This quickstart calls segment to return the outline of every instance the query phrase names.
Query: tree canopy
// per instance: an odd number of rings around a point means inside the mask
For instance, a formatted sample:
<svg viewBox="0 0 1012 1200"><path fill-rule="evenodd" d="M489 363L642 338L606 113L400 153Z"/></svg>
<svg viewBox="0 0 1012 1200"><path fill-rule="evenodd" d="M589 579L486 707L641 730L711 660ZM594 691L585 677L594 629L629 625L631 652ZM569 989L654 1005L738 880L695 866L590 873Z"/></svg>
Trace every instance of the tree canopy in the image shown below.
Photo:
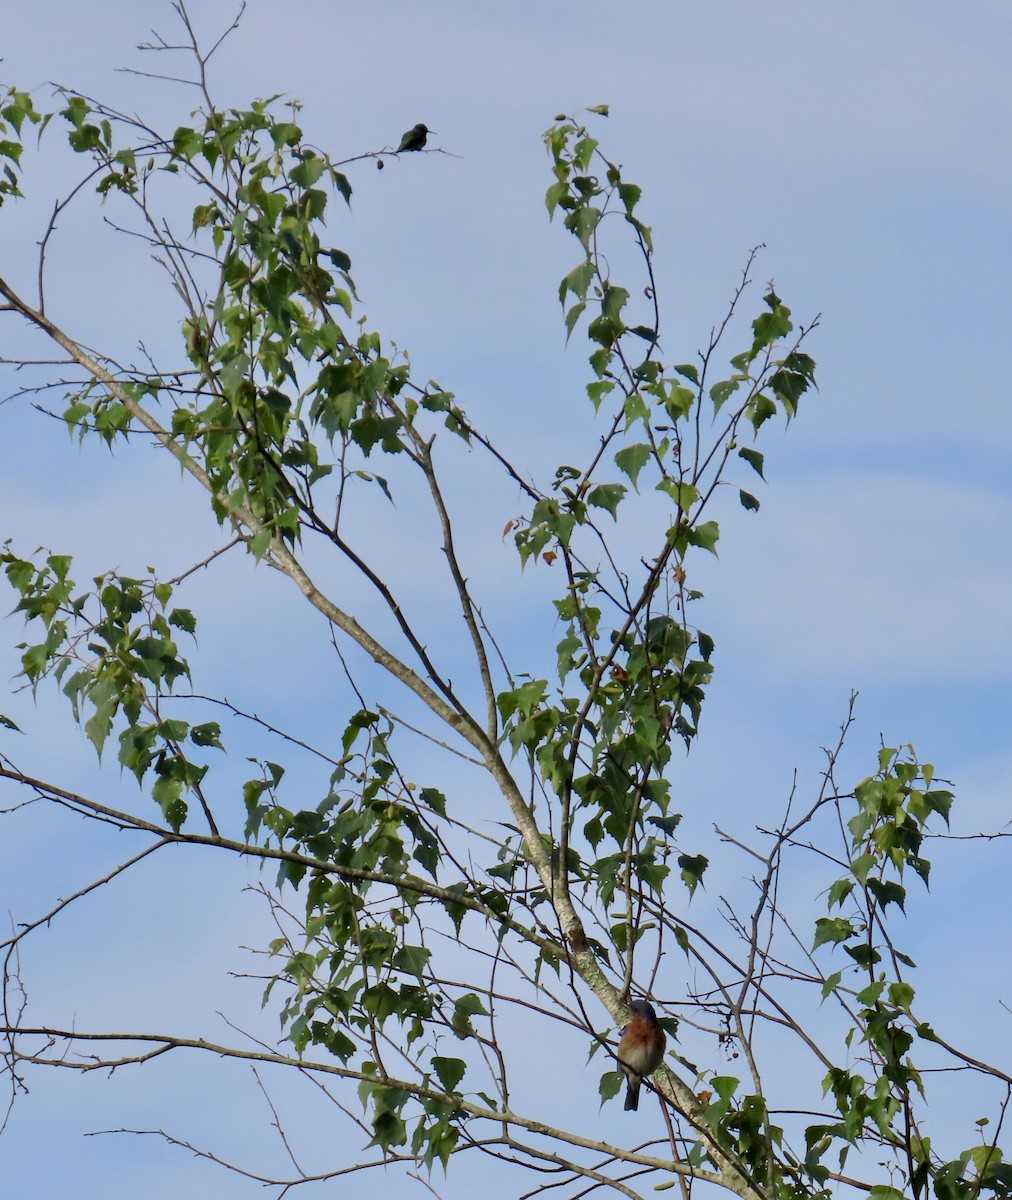
<svg viewBox="0 0 1012 1200"><path fill-rule="evenodd" d="M555 469L545 477L496 442L451 379L420 378L394 332L374 330L359 295L360 267L341 246L341 218L362 172L384 169L401 154L449 154L433 133L422 147L392 143L343 159L306 140L297 104L275 97L232 108L216 101L204 49L179 4L199 107L172 130L64 88L51 109L32 93L8 86L0 102L0 201L33 205L27 149L60 141L83 169L42 230L37 280L0 279L7 363L25 368L20 392L79 441L107 443L114 471L126 449L168 466L221 530L214 551L167 575L158 565L160 538L177 535L172 513L150 511L151 567L81 579L71 547L4 544L0 562L24 629L19 682L39 696L60 693L105 768L136 779L136 803L122 808L59 769L42 778L19 767L17 722L0 716L4 822L75 817L120 832L123 852L34 912L16 911L5 950L4 1064L12 1105L23 1103L40 1071L140 1070L154 1089L162 1059L190 1054L251 1064L269 1098L277 1074L294 1074L341 1125L320 1169L291 1162L271 1175L163 1129L160 1136L286 1191L391 1164L452 1179L460 1159L490 1156L520 1193L716 1188L755 1200L821 1196L840 1190L955 1200L1010 1190L1000 1142L1012 1077L969 1053L919 1012L916 967L895 919L927 896L930 837L946 831L954 792L910 746L888 745L852 780L839 765L853 713L847 712L816 787L753 806L740 830L717 830L705 846L681 839L682 816L708 799L679 789L679 769L697 736L718 662L697 568L720 548L721 523L758 512L767 431L792 422L813 399L815 315L799 320L773 284L756 288L754 251L698 353L666 326L648 201L607 142L606 105L554 117L547 131L546 209L573 256L558 289L564 337L587 351L582 413L560 424ZM281 1024L275 1039L162 1026L125 1030L77 1022L73 980L39 1020L25 953L84 900L177 848L244 862L276 930L255 952L264 1009ZM219 578L237 615L269 574L286 581L290 622L309 625L321 672L341 682L328 717L293 724L204 684L199 580ZM90 346L56 319L48 278L63 212L97 193L97 216L161 266L177 307L170 339L151 335L139 310L132 357ZM647 1140L621 1119L616 1044L631 1001L649 997L669 1047L639 1106L661 1113ZM529 1062L563 1047L596 1085L610 1134L590 1133L558 1103L555 1081L532 1087ZM512 549L513 574L488 585L470 511L488 488L510 498L505 528L482 536ZM973 1073L982 1111L976 1138L937 1125L932 1104L952 1071ZM316 703L315 683L293 674L276 680L277 695ZM255 654L237 623L235 644L210 649L238 661ZM702 888L728 899L695 917ZM273 1112L282 1139L300 1116ZM243 555L255 571L228 573Z"/></svg>

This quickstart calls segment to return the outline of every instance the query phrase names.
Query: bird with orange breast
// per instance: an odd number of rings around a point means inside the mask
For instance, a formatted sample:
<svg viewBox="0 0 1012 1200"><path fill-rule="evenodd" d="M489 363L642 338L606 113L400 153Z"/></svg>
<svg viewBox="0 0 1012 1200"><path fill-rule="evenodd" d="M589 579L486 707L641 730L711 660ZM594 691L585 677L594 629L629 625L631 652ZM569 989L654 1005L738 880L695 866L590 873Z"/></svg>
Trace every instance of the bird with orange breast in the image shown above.
<svg viewBox="0 0 1012 1200"><path fill-rule="evenodd" d="M662 1063L666 1041L665 1035L658 1022L654 1009L647 1000L639 999L631 1001L628 1007L632 1017L622 1034L617 1051L619 1066L627 1081L627 1089L624 1107L625 1111L637 1111L640 1089L643 1078L654 1073Z"/></svg>

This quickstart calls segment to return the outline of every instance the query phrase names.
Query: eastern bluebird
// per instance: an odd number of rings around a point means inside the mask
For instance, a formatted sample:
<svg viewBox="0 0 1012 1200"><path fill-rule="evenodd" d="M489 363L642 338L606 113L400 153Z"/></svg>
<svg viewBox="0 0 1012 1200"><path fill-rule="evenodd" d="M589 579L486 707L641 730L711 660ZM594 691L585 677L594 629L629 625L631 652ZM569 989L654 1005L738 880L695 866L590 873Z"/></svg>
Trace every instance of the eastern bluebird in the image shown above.
<svg viewBox="0 0 1012 1200"><path fill-rule="evenodd" d="M653 1073L661 1065L665 1047L665 1034L659 1025L653 1008L645 999L631 1001L628 1007L633 1015L619 1042L617 1053L620 1068L627 1079L627 1089L624 1110L638 1110L639 1095L642 1078Z"/></svg>

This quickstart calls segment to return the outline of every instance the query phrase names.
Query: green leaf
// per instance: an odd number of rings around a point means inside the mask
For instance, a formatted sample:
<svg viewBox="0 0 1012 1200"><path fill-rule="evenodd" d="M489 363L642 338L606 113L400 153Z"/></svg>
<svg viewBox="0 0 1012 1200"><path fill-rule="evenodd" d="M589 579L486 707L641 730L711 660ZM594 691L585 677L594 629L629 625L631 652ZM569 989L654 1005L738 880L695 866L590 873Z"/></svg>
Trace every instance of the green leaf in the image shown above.
<svg viewBox="0 0 1012 1200"><path fill-rule="evenodd" d="M835 918L820 918L816 920L816 931L813 950L826 943L838 944L854 936L855 931L852 922L846 918L839 917Z"/></svg>
<svg viewBox="0 0 1012 1200"><path fill-rule="evenodd" d="M582 136L573 149L573 161L582 172L588 170L599 142L590 136Z"/></svg>
<svg viewBox="0 0 1012 1200"><path fill-rule="evenodd" d="M586 301L581 301L574 305L566 312L565 319L565 323L567 338L571 337L573 331L584 311L586 307Z"/></svg>
<svg viewBox="0 0 1012 1200"><path fill-rule="evenodd" d="M208 722L194 727L190 733L190 739L195 745L204 746L210 746L220 749L224 749L220 739L221 730L218 722Z"/></svg>
<svg viewBox="0 0 1012 1200"><path fill-rule="evenodd" d="M400 1010L401 1004L399 993L387 983L381 982L366 989L362 995L362 1004L365 1010L381 1022L391 1015L396 1013Z"/></svg>
<svg viewBox="0 0 1012 1200"><path fill-rule="evenodd" d="M159 736L170 741L181 741L186 738L189 731L189 726L187 722L180 720L168 719L162 721L159 725L157 731Z"/></svg>
<svg viewBox="0 0 1012 1200"><path fill-rule="evenodd" d="M601 303L602 316L607 320L618 323L622 311L629 299L629 293L627 289L611 285L606 285Z"/></svg>
<svg viewBox="0 0 1012 1200"><path fill-rule="evenodd" d="M688 530L686 534L686 539L689 544L708 550L716 555L716 544L719 538L719 527L717 521L708 521Z"/></svg>
<svg viewBox="0 0 1012 1200"><path fill-rule="evenodd" d="M564 305L567 293L571 292L581 301L586 300L588 290L594 278L595 271L593 262L588 259L581 263L564 277L560 285L559 292L560 300Z"/></svg>
<svg viewBox="0 0 1012 1200"><path fill-rule="evenodd" d="M506 721L516 713L526 716L530 715L536 707L540 705L547 693L548 680L531 680L515 690L501 693L498 697L497 701L502 718Z"/></svg>
<svg viewBox="0 0 1012 1200"><path fill-rule="evenodd" d="M593 382L587 385L587 393L593 404L595 411L599 409L601 404L606 396L615 389L615 383L611 380L606 379L597 382Z"/></svg>
<svg viewBox="0 0 1012 1200"><path fill-rule="evenodd" d="M710 390L710 396L714 406L715 415L738 388L743 379L740 375L714 384Z"/></svg>
<svg viewBox="0 0 1012 1200"><path fill-rule="evenodd" d="M204 138L195 130L189 127L181 127L176 130L172 140L174 154L178 157L189 161L202 150Z"/></svg>
<svg viewBox="0 0 1012 1200"><path fill-rule="evenodd" d="M437 789L430 787L423 787L419 793L419 799L431 809L441 816L446 816L447 804L445 795Z"/></svg>
<svg viewBox="0 0 1012 1200"><path fill-rule="evenodd" d="M629 327L628 332L645 340L652 343L657 340L657 332L654 328L643 325L638 325Z"/></svg>
<svg viewBox="0 0 1012 1200"><path fill-rule="evenodd" d="M487 1015L487 1011L479 997L472 992L457 1000L451 1020L451 1026L458 1036L466 1036L475 1033L470 1019L476 1015Z"/></svg>
<svg viewBox="0 0 1012 1200"><path fill-rule="evenodd" d="M822 986L821 992L824 1000L833 993L842 981L842 972L835 972L826 978Z"/></svg>
<svg viewBox="0 0 1012 1200"><path fill-rule="evenodd" d="M682 814L676 814L664 816L652 815L647 818L647 823L653 825L670 837L674 834L682 819Z"/></svg>
<svg viewBox="0 0 1012 1200"><path fill-rule="evenodd" d="M790 317L790 309L783 305L776 293L771 288L764 299L770 311L757 317L753 323L754 340L752 350L753 357L763 348L770 345L790 332L793 327Z"/></svg>
<svg viewBox="0 0 1012 1200"><path fill-rule="evenodd" d="M748 409L748 415L753 428L757 430L770 418L776 414L776 405L769 397L761 393L750 402Z"/></svg>
<svg viewBox="0 0 1012 1200"><path fill-rule="evenodd" d="M450 1058L435 1056L432 1060L432 1066L445 1091L453 1092L466 1073L466 1063L458 1058Z"/></svg>
<svg viewBox="0 0 1012 1200"><path fill-rule="evenodd" d="M745 509L751 511L757 511L760 507L760 503L755 496L740 489L739 494L740 502Z"/></svg>
<svg viewBox="0 0 1012 1200"><path fill-rule="evenodd" d="M402 1118L394 1112L385 1111L378 1114L373 1121L373 1138L370 1144L380 1146L385 1152L405 1143L407 1139L407 1128Z"/></svg>
<svg viewBox="0 0 1012 1200"><path fill-rule="evenodd" d="M928 790L923 794L923 799L930 809L938 813L948 826L951 807L954 801L954 795L950 790Z"/></svg>
<svg viewBox="0 0 1012 1200"><path fill-rule="evenodd" d="M866 1008L874 1008L878 1001L886 986L885 980L880 979L874 981L857 993L856 998L858 1002Z"/></svg>
<svg viewBox="0 0 1012 1200"><path fill-rule="evenodd" d="M399 948L392 957L391 964L395 969L414 975L420 980L423 978L424 972L431 957L431 951L424 947L407 945Z"/></svg>
<svg viewBox="0 0 1012 1200"><path fill-rule="evenodd" d="M667 494L683 512L687 512L698 502L700 495L698 488L687 481L682 481L672 478L662 478L657 485L657 490Z"/></svg>
<svg viewBox="0 0 1012 1200"><path fill-rule="evenodd" d="M566 228L577 236L585 250L589 251L594 234L603 214L600 209L587 206L582 206L569 214L564 221Z"/></svg>
<svg viewBox="0 0 1012 1200"><path fill-rule="evenodd" d="M868 889L875 897L884 911L890 903L895 903L900 909L904 910L906 890L903 886L893 881L874 878L869 878L867 882Z"/></svg>
<svg viewBox="0 0 1012 1200"><path fill-rule="evenodd" d="M844 946L845 952L862 968L869 969L881 962L881 955L878 950L866 943L862 942Z"/></svg>
<svg viewBox="0 0 1012 1200"><path fill-rule="evenodd" d="M182 798L182 780L167 774L159 776L152 788L152 796L161 809L166 820L174 832L178 833L185 821L188 811L186 803Z"/></svg>
<svg viewBox="0 0 1012 1200"><path fill-rule="evenodd" d="M305 152L301 162L290 173L290 180L301 188L308 188L320 179L326 168L325 160L321 157Z"/></svg>
<svg viewBox="0 0 1012 1200"><path fill-rule="evenodd" d="M691 896L701 882L709 861L707 857L702 855L693 856L682 854L678 856L677 862L681 872L681 878L686 885Z"/></svg>
<svg viewBox="0 0 1012 1200"><path fill-rule="evenodd" d="M545 201L550 217L554 216L554 213L559 204L568 194L568 188L565 182L560 181L551 185L546 192Z"/></svg>
<svg viewBox="0 0 1012 1200"><path fill-rule="evenodd" d="M915 992L912 986L904 981L895 981L889 984L888 993L890 1002L896 1007L908 1013L915 997Z"/></svg>
<svg viewBox="0 0 1012 1200"><path fill-rule="evenodd" d="M624 206L626 213L631 216L642 195L642 190L638 185L630 183L619 183L618 188L619 196Z"/></svg>
<svg viewBox="0 0 1012 1200"><path fill-rule="evenodd" d="M617 483L598 485L587 494L587 503L593 506L605 509L617 520L617 513L618 507L627 490L624 485Z"/></svg>
<svg viewBox="0 0 1012 1200"><path fill-rule="evenodd" d="M180 629L190 634L195 634L196 628L196 619L194 615L190 610L177 608L172 610L168 618L169 624Z"/></svg>
<svg viewBox="0 0 1012 1200"><path fill-rule="evenodd" d="M766 479L763 472L764 464L764 458L763 454L753 449L747 448L742 448L738 450L738 456L745 460L756 472L760 477Z"/></svg>

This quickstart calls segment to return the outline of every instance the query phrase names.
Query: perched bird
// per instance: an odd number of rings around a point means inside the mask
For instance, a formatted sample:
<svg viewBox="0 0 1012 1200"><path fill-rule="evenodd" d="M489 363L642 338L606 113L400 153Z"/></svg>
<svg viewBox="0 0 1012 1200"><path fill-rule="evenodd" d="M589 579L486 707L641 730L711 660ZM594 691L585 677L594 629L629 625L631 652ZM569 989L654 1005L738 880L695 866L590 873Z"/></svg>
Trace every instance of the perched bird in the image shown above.
<svg viewBox="0 0 1012 1200"><path fill-rule="evenodd" d="M651 1074L661 1065L665 1047L665 1034L659 1025L653 1008L645 999L631 1001L628 1008L633 1015L619 1042L617 1054L620 1067L627 1080L627 1089L624 1110L638 1110L639 1095L642 1078Z"/></svg>
<svg viewBox="0 0 1012 1200"><path fill-rule="evenodd" d="M408 151L418 151L425 147L427 135L431 132L424 123L419 123L403 134L397 153Z"/></svg>

